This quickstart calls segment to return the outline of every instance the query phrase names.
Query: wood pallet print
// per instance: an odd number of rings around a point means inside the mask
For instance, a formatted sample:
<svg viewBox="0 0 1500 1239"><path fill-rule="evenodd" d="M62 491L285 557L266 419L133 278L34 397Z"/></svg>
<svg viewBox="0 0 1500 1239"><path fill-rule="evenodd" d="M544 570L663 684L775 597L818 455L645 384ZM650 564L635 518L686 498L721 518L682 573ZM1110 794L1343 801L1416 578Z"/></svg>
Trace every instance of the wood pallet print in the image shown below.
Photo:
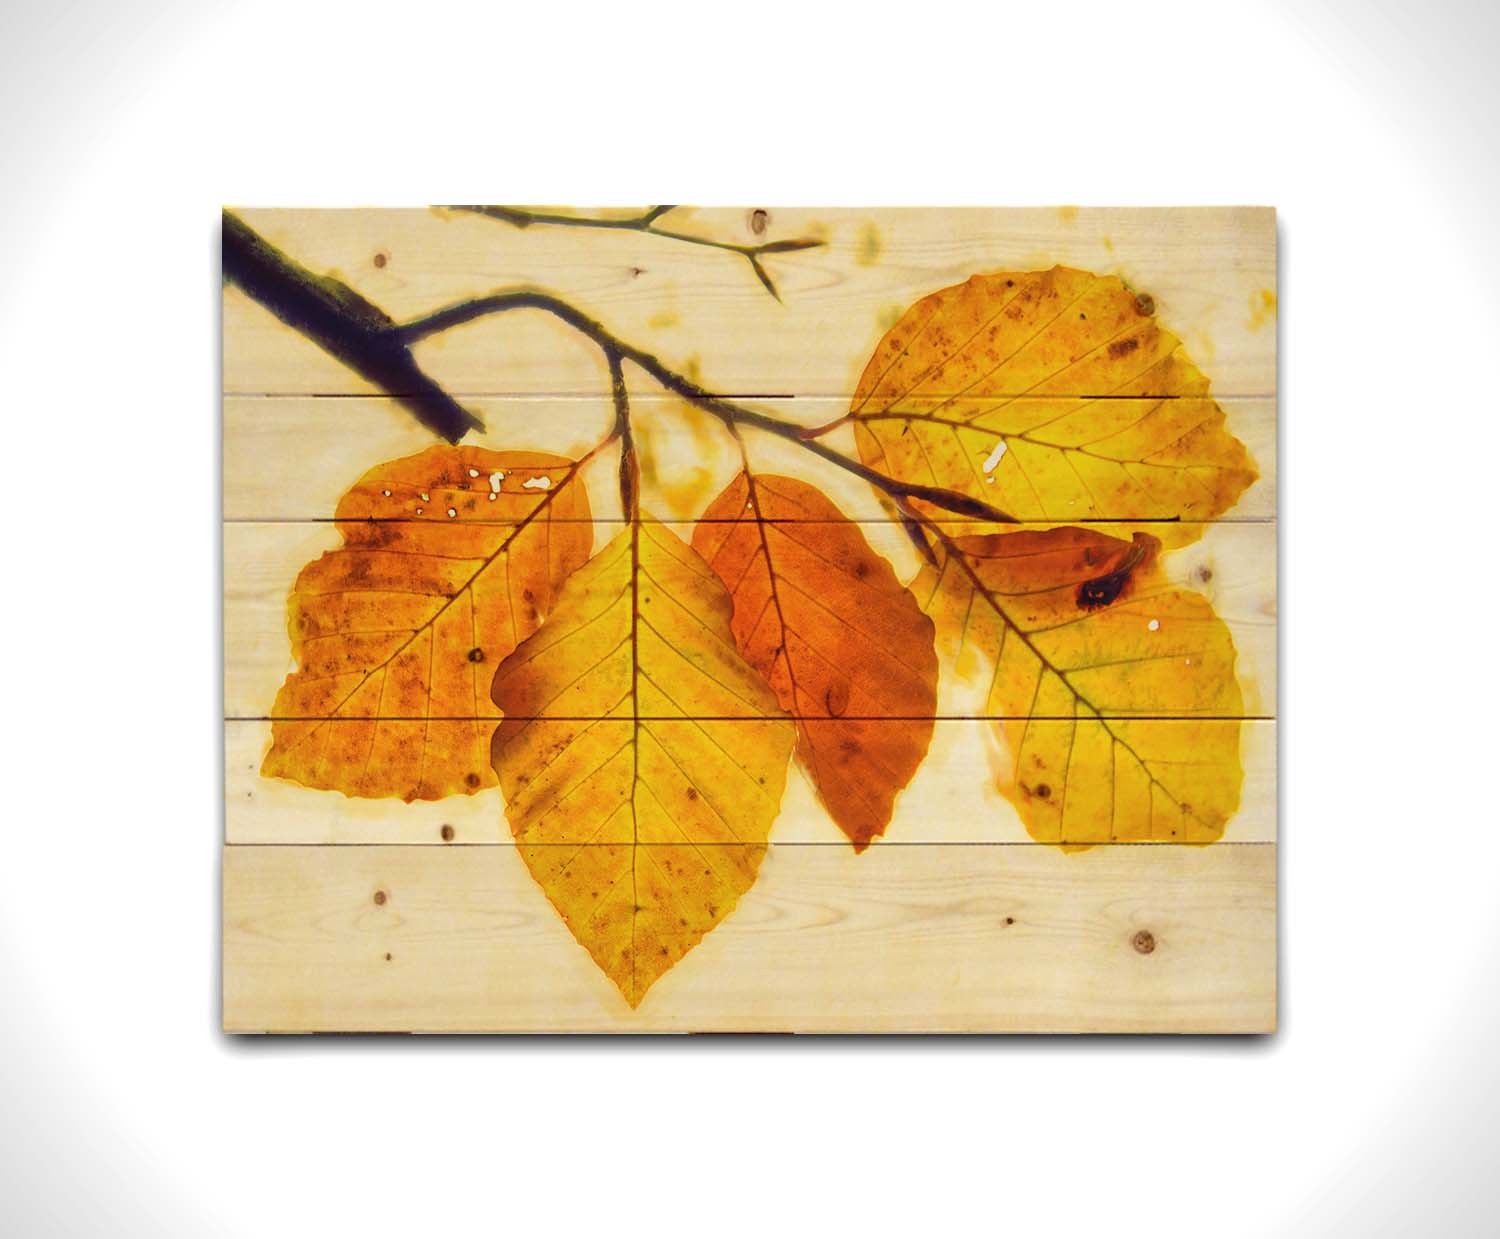
<svg viewBox="0 0 1500 1239"><path fill-rule="evenodd" d="M1276 1021L1276 270L1274 213L1266 209L582 209L458 206L419 210L226 209L223 224L223 497L226 831L223 859L223 1024L229 1031L1267 1032Z"/></svg>

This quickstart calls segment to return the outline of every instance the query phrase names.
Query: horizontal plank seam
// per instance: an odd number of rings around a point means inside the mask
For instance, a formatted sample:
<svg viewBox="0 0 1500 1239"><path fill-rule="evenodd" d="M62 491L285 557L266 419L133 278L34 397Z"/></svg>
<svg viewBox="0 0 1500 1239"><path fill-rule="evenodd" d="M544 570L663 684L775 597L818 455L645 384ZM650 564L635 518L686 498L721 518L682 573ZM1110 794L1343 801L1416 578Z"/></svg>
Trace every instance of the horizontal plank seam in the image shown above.
<svg viewBox="0 0 1500 1239"><path fill-rule="evenodd" d="M399 517L349 517L307 516L301 517L225 516L222 523L226 526L263 524L268 525L362 525L407 524L443 527L507 527L515 521L472 519L457 521L451 526L440 520ZM1222 517L1206 521L1181 521L1172 519L1114 516L1090 518L1059 518L1053 521L1038 520L1014 522L1016 531L1033 531L1038 527L1106 525L1161 525L1203 529L1226 525L1275 525L1277 516L1252 516ZM781 519L763 522L773 526L821 525L901 526L900 522L892 519L851 517L842 521ZM623 528L625 523L621 518L589 518L553 517L549 522L554 525L577 524ZM684 517L665 520L666 525L732 525L744 523L738 518L715 518L703 519ZM970 524L999 529L1006 527L985 518L946 513L939 519L950 525ZM476 561L484 556L472 556Z"/></svg>
<svg viewBox="0 0 1500 1239"><path fill-rule="evenodd" d="M769 841L765 843L722 843L709 841L661 843L634 840L625 837L615 842L579 843L575 841L522 843L514 840L427 842L394 841L384 842L355 841L349 842L237 842L227 839L223 841L224 848L430 848L434 849L548 847L568 848L603 847L683 848L696 847L763 849L781 847L823 847L848 849L852 846L847 839L819 841ZM1063 847L1096 848L1110 847L1175 848L1200 850L1242 847L1277 847L1277 840L1223 840L1211 842L1132 840L1090 842L1083 840L1055 843L1032 840L974 840L910 841L877 839L874 845L879 848L1026 847L1058 850Z"/></svg>
<svg viewBox="0 0 1500 1239"><path fill-rule="evenodd" d="M303 716L266 715L251 716L225 715L225 723L293 722L345 723L352 724L378 722L447 722L498 723L507 718L513 721L596 722L606 720L602 715L496 715L480 716L392 716L386 715L329 717L325 715ZM826 715L792 714L783 716L795 721L880 722L935 722L1054 721L1076 721L1075 714L1045 715L964 714L960 715ZM1184 715L1095 712L1094 717L1116 721L1204 722L1208 721L1275 722L1276 715L1236 715L1204 714ZM699 716L675 715L657 716L639 715L641 722L739 722L762 724L775 719L744 715Z"/></svg>
<svg viewBox="0 0 1500 1239"><path fill-rule="evenodd" d="M920 399L968 397L976 401L1025 398L1037 401L1120 401L1209 400L1220 402L1227 400L1276 400L1276 391L1211 391L1205 394L1165 393L1126 394L1048 393L1034 395L1028 390L1013 392L997 391L974 395L964 391L950 393L938 390L921 393ZM220 394L228 399L289 400L368 400L393 402L409 394L374 390L314 391L243 389L226 388ZM571 401L600 399L602 394L596 386L569 391L535 391L500 389L453 390L448 393L455 398L518 401ZM717 391L716 395L733 400L850 402L850 393ZM681 397L659 392L647 392L641 398L644 403L681 401Z"/></svg>

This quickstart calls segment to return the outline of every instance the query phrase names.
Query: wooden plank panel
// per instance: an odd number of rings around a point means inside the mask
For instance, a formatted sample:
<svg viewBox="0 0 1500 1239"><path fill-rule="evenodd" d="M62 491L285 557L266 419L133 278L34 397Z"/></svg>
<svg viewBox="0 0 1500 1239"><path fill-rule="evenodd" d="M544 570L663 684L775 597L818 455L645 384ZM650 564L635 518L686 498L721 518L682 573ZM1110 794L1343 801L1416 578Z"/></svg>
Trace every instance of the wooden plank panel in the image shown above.
<svg viewBox="0 0 1500 1239"><path fill-rule="evenodd" d="M224 528L225 716L231 718L268 717L278 689L293 666L286 628L286 598L301 566L340 544L336 526L328 522L232 523ZM1276 528L1275 524L1219 522L1203 527L1201 540L1165 556L1169 578L1203 593L1229 628L1238 652L1237 668L1247 717L1276 715ZM916 575L917 555L898 526L882 520L862 526L873 548L893 560L903 580ZM594 544L601 547L620 527L618 522L599 522ZM692 534L689 522L669 525L686 540ZM958 688L961 682L953 675L945 677L946 687Z"/></svg>
<svg viewBox="0 0 1500 1239"><path fill-rule="evenodd" d="M498 788L432 802L356 798L260 776L260 767L271 741L271 724L263 720L233 720L225 723L226 839L231 844L392 845L513 845ZM1002 759L995 726L974 720L944 719L936 722L929 756L908 788L897 798L893 819L883 838L887 844L985 842L1025 844L1030 840L1014 809L994 788L996 768ZM1241 758L1245 771L1240 810L1230 821L1223 836L1227 843L1274 842L1277 828L1276 722L1250 719L1242 727ZM805 775L791 776L772 835L773 842L849 846L815 796ZM1185 726L1181 721L1165 720L1153 725L1167 731Z"/></svg>
<svg viewBox="0 0 1500 1239"><path fill-rule="evenodd" d="M225 397L223 407L224 446L223 501L226 520L328 520L343 493L372 467L431 447L433 436L393 400L383 397ZM632 408L653 463L644 498L662 516L693 517L730 481L741 462L730 434L713 419L677 399L647 393L633 397ZM488 397L469 401L469 409L484 420L487 431L466 436L465 444L497 450L541 450L579 458L607 433L615 415L606 388L594 395L556 398ZM1225 399L1228 430L1246 444L1262 475L1223 519L1235 521L1274 518L1276 511L1276 410L1274 397ZM863 519L886 519L868 484L774 436L751 432L747 436L753 464L760 470L801 476L828 492L848 515ZM848 411L848 399L812 398L753 400L753 407L799 425L824 426ZM612 456L590 469L591 497L597 516L618 515ZM858 459L851 429L843 426L824 440L848 457Z"/></svg>
<svg viewBox="0 0 1500 1239"><path fill-rule="evenodd" d="M226 817L224 854L224 1025L231 1030L900 1030L1259 1031L1275 1027L1277 748L1275 215L1267 209L672 209L665 221L690 239L543 224L522 228L454 211L245 211L230 227L223 295ZM406 805L261 778L272 722L266 717L291 666L286 597L300 568L341 543L332 515L343 493L370 469L436 441L399 402L380 393L245 295L271 297L289 319L395 391L425 382L380 324L407 321L468 297L523 285L557 295L667 366L766 415L799 427L836 425L818 443L857 459L855 434L840 422L876 342L915 300L988 271L1050 269L1055 263L1118 276L1152 301L1066 302L1072 331L1095 333L1070 382L1089 386L1086 411L1034 384L1075 350L1058 351L1058 331L1006 355L1042 363L1005 369L994 341L974 324L1001 311L966 295L930 331L943 353L1002 367L1007 439L960 427L883 443L917 472L941 466L984 500L1029 505L1055 525L1106 515L1099 503L1143 505L1168 543L1166 577L1205 596L1234 639L1240 700L1220 682L1212 697L1178 696L1167 612L1112 611L1112 631L1077 613L1111 606L1141 559L1115 548L1121 568L1078 550L1078 597L1024 586L1012 595L1041 610L1065 597L1064 623L1081 659L1137 693L1128 702L1145 748L1176 767L1231 766L1212 794L1233 805L1233 766L1170 712L1168 701L1243 713L1239 806L1221 842L1207 848L1108 843L1078 854L1035 842L996 786L1011 776L989 701L1069 719L1075 707L1013 689L1014 664L943 663L931 744L880 840L858 855L819 801L812 782L790 774L758 881L731 907L688 868L655 851L641 891L628 864L603 893L591 889L611 852L564 860L548 878L575 918L565 922L513 844L497 789ZM602 348L535 307L446 327L412 348L431 380L426 417L447 435L461 430L455 397L486 422L466 444L582 456L617 424ZM688 541L695 519L741 468L740 445L716 417L657 387L625 361L643 507ZM1261 477L1220 520L1179 524L1174 517L1218 512L1245 478L1197 405L1142 406L1113 368L1143 337L1100 327L1149 315L1181 338ZM806 445L739 423L758 474L786 474L821 489L905 581L921 568L918 552L867 483ZM738 746L734 719L713 724L712 777L679 764L687 790L646 800L657 830L644 848L736 847L667 807L713 797ZM578 768L581 810L639 823L640 750L591 748ZM808 645L836 680L820 699L844 718L844 666L878 649L880 670L914 637L882 643L828 626L833 609L810 581ZM1085 832L1116 820L1099 746L1053 755ZM584 472L591 511L559 544L601 546L622 528L615 449ZM382 519L470 519L486 510L460 475L432 510L415 476L379 502ZM848 544L790 524L780 545L863 584L869 568ZM652 916L672 908L669 938L718 925L632 1008L638 961L671 954ZM672 629L674 649L706 669L729 648L698 598ZM626 626L599 681L638 711L637 620L632 575ZM825 244L766 256L777 301L739 253L688 243L814 237ZM1165 454L1193 465L1168 477L1145 466L1141 477L1068 454L1106 441L1155 462ZM350 565L350 580L375 581L365 636L391 631L389 554ZM474 562L439 529L430 580L408 592L455 591ZM583 694L555 707L568 721L543 739L538 762L590 730L594 699ZM421 696L392 697L383 734L393 752L422 724L396 722ZM619 599L615 559L573 597ZM333 720L327 728L362 728L328 751L370 755L367 721ZM494 641L462 632L466 689ZM481 766L456 765L446 787L482 784ZM973 388L958 363L937 373L963 393ZM513 796L535 787L532 768L511 770ZM926 711L925 692L892 695L913 711ZM719 859L741 874L756 848ZM288 261L336 281L300 281Z"/></svg>
<svg viewBox="0 0 1500 1239"><path fill-rule="evenodd" d="M784 300L775 302L737 255L631 233L535 226L523 230L477 216L417 210L241 211L246 222L315 273L334 272L399 322L494 289L533 284L564 296L618 334L723 394L770 393L848 397L883 331L915 300L981 272L1044 269L1059 264L1120 276L1155 299L1159 321L1179 336L1221 396L1263 396L1275 393L1275 318L1265 309L1276 288L1275 213L1265 208L772 209L765 234L753 235L745 209L679 210L670 217L674 228L739 243L809 236L826 238L826 247L766 258ZM425 369L454 395L497 393L585 394L608 389L603 362L592 345L539 314L512 314L468 325L420 343L416 355ZM223 298L223 390L235 393L347 393L372 389L230 286Z"/></svg>
<svg viewBox="0 0 1500 1239"><path fill-rule="evenodd" d="M632 1010L569 934L513 848L227 847L224 853L224 1027L231 1031L862 1031L1060 1031L1163 1032L1272 1031L1276 1021L1276 847L1264 844L1208 848L1109 847L1070 856L1042 846L880 846L858 857L849 848L772 845L756 883L731 914Z"/></svg>

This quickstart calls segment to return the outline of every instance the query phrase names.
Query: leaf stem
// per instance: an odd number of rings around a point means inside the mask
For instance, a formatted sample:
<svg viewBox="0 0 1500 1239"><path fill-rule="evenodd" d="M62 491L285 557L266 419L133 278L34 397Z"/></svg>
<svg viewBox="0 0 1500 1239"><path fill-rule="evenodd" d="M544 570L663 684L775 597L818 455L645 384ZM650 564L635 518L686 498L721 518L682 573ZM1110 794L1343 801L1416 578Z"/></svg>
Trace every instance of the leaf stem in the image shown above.
<svg viewBox="0 0 1500 1239"><path fill-rule="evenodd" d="M604 351L610 372L612 396L616 413L616 421L610 437L620 439L619 485L622 513L627 522L637 521L639 514L639 463L636 455L630 417L628 392L623 373L622 360L618 351L606 346Z"/></svg>

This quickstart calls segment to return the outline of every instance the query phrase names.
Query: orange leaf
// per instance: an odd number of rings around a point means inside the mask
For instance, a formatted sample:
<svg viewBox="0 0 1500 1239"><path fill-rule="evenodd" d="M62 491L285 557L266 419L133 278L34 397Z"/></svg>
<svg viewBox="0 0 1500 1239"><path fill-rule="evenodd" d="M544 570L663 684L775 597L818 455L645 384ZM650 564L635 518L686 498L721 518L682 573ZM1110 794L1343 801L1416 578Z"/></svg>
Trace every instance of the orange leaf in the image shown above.
<svg viewBox="0 0 1500 1239"><path fill-rule="evenodd" d="M289 632L298 669L289 675L273 705L273 739L261 773L353 796L433 800L494 785L487 745L497 717L488 693L492 669L536 628L566 577L586 561L594 537L585 489L578 481L580 463L547 454L439 446L371 469L339 502L335 519L344 544L304 567L289 599Z"/></svg>
<svg viewBox="0 0 1500 1239"><path fill-rule="evenodd" d="M648 516L633 521L568 582L548 620L498 667L493 697L505 716L493 737L492 758L506 798L506 812L523 859L574 935L632 1005L730 912L755 879L781 798L795 732L766 685L735 649L729 625L731 603L718 579L690 547Z"/></svg>
<svg viewBox="0 0 1500 1239"><path fill-rule="evenodd" d="M1235 650L1228 630L1203 596L1168 583L1159 567L1157 539L1138 533L1130 543L1088 530L1064 528L942 540L943 566L925 568L913 586L949 651L975 647L993 669L987 707L1008 747L1010 764L998 781L1034 839L1071 848L1113 841L1213 842L1238 807L1242 773L1239 754L1241 696L1235 676Z"/></svg>
<svg viewBox="0 0 1500 1239"><path fill-rule="evenodd" d="M895 796L910 782L931 741L938 671L932 624L896 577L888 561L871 550L859 528L816 488L789 477L740 473L704 513L693 533L693 544L732 592L734 638L745 657L769 682L781 704L798 721L798 756L832 817L860 852L889 825Z"/></svg>
<svg viewBox="0 0 1500 1239"><path fill-rule="evenodd" d="M978 275L917 301L882 339L861 377L851 411L860 456L866 464L898 479L961 491L1024 521L1205 521L1231 508L1258 474L1243 445L1226 430L1223 410L1208 396L1209 382L1185 355L1178 339L1156 322L1151 298L1131 292L1119 278L1056 266L1048 271ZM1174 545L1196 537L1196 526L1156 531Z"/></svg>

